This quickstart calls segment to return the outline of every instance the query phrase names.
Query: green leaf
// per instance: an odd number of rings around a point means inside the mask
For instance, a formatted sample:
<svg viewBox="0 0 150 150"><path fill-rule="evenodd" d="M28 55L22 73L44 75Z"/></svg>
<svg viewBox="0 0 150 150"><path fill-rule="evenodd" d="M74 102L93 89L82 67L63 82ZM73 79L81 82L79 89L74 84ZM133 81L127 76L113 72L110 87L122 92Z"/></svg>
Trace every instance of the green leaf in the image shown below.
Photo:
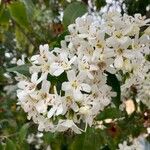
<svg viewBox="0 0 150 150"><path fill-rule="evenodd" d="M65 10L64 13L63 20L63 24L66 29L67 27L67 26L74 22L76 18L81 16L87 12L87 8L85 4L81 2L74 2L69 5L68 6Z"/></svg>
<svg viewBox="0 0 150 150"><path fill-rule="evenodd" d="M12 140L8 139L6 143L6 147L5 150L16 150L16 148L15 144Z"/></svg>
<svg viewBox="0 0 150 150"><path fill-rule="evenodd" d="M77 135L70 147L70 150L80 150L78 149L83 150L84 146L84 144L85 134L80 134L82 135Z"/></svg>
<svg viewBox="0 0 150 150"><path fill-rule="evenodd" d="M82 135L76 135L76 136L73 140L73 141L70 145L69 150L99 150L101 146L102 145L103 145L101 141L101 137L99 135L102 133L98 131L100 130L97 130L97 129L90 127L89 126L86 132L81 134Z"/></svg>
<svg viewBox="0 0 150 150"><path fill-rule="evenodd" d="M29 70L29 65L19 65L21 66L17 66L10 68L7 69L8 72L17 72L26 76L29 76L30 75Z"/></svg>
<svg viewBox="0 0 150 150"><path fill-rule="evenodd" d="M4 75L4 70L1 66L0 69L0 84L6 81L6 77Z"/></svg>
<svg viewBox="0 0 150 150"><path fill-rule="evenodd" d="M21 143L26 139L27 131L28 133L29 123L25 123L27 124L24 124L20 130L19 135L19 139Z"/></svg>
<svg viewBox="0 0 150 150"><path fill-rule="evenodd" d="M102 9L100 8L103 7L107 4L106 1L107 0L96 0L95 3L97 10L98 10Z"/></svg>
<svg viewBox="0 0 150 150"><path fill-rule="evenodd" d="M117 93L117 96L116 97L112 97L112 100L115 105L119 108L119 107L121 103L121 94L120 83L116 76L117 75L112 74L108 72L107 73L108 77L107 75L107 84L112 87L112 90Z"/></svg>
<svg viewBox="0 0 150 150"><path fill-rule="evenodd" d="M11 17L20 25L25 28L29 27L29 22L26 10L24 3L16 1L16 2L11 3L8 7L8 8L10 12Z"/></svg>
<svg viewBox="0 0 150 150"><path fill-rule="evenodd" d="M107 109L103 109L105 110L103 111L98 115L96 119L99 120L104 120L109 118L113 119L123 117L124 115L124 113L120 110L117 108L105 108Z"/></svg>
<svg viewBox="0 0 150 150"><path fill-rule="evenodd" d="M15 32L16 41L16 45L18 49L18 50L23 51L24 49L22 48L26 47L27 44L28 46L28 42L26 37L18 27L16 25Z"/></svg>
<svg viewBox="0 0 150 150"><path fill-rule="evenodd" d="M3 8L0 12L0 24L7 24L9 21L10 15L7 9Z"/></svg>
<svg viewBox="0 0 150 150"><path fill-rule="evenodd" d="M25 5L27 12L27 17L28 15L29 19L32 19L33 18L35 13L35 8L34 10L35 7L32 1L33 0L21 0Z"/></svg>

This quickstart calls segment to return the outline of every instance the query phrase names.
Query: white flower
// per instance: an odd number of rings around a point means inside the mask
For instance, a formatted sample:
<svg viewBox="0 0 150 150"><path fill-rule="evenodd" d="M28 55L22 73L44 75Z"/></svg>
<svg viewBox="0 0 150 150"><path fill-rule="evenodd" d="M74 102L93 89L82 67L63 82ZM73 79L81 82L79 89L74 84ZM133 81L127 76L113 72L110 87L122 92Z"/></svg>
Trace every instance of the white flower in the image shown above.
<svg viewBox="0 0 150 150"><path fill-rule="evenodd" d="M97 71L98 70L98 66L95 65L91 63L88 57L84 56L83 55L82 60L78 59L78 61L79 67L78 65L80 72L81 73L86 75L84 76L88 76L91 80L92 79L94 78L92 74L92 71Z"/></svg>
<svg viewBox="0 0 150 150"><path fill-rule="evenodd" d="M127 141L124 141L123 144L119 144L118 147L119 145L119 149L117 150L133 150L133 148L131 146L127 145Z"/></svg>
<svg viewBox="0 0 150 150"><path fill-rule="evenodd" d="M76 126L74 122L71 120L60 120L56 128L56 130L61 132L64 131L69 130L67 129L72 129L75 133L80 134L81 134L81 132L82 130Z"/></svg>
<svg viewBox="0 0 150 150"><path fill-rule="evenodd" d="M79 107L77 103L74 101L74 97L73 97L72 93L68 92L66 92L64 97L62 97L63 109L63 114L65 114L68 110L72 109L74 112L78 112L79 111Z"/></svg>
<svg viewBox="0 0 150 150"><path fill-rule="evenodd" d="M48 118L52 118L51 117L56 115L57 116L63 113L63 107L62 103L61 98L58 94L55 86L54 89L54 94L53 99L52 97L50 104L49 102L50 110L48 110L47 115Z"/></svg>
<svg viewBox="0 0 150 150"><path fill-rule="evenodd" d="M62 90L67 91L72 91L75 99L80 99L82 98L82 94L81 91L89 93L91 91L91 87L87 84L86 83L82 83L82 82L84 78L85 77L81 74L80 74L76 76L75 72L72 70L67 72L68 82L64 82L62 85Z"/></svg>
<svg viewBox="0 0 150 150"><path fill-rule="evenodd" d="M52 71L52 75L57 76L58 76L63 73L63 72L68 70L71 69L72 62L73 64L76 59L76 56L75 56L69 60L68 59L68 54L66 53L60 53L59 57L58 58L58 62L57 60L53 63L52 63L51 67Z"/></svg>

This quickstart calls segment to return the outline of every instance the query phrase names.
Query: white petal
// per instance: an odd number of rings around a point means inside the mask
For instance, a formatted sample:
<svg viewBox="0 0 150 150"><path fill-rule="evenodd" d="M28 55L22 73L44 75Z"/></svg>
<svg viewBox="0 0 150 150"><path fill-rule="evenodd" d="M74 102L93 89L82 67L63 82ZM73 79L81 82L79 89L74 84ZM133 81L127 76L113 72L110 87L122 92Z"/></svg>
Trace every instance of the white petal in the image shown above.
<svg viewBox="0 0 150 150"><path fill-rule="evenodd" d="M51 118L54 114L57 109L57 107L55 106L51 108L47 115L48 118Z"/></svg>
<svg viewBox="0 0 150 150"><path fill-rule="evenodd" d="M90 65L90 71L97 70L98 70L98 67L94 65Z"/></svg>
<svg viewBox="0 0 150 150"><path fill-rule="evenodd" d="M79 134L81 134L81 129L79 128L74 124L71 129L76 133Z"/></svg>
<svg viewBox="0 0 150 150"><path fill-rule="evenodd" d="M47 109L47 105L43 102L45 101L43 101L42 100L38 102L35 107L36 107L36 110L40 113L45 113Z"/></svg>
<svg viewBox="0 0 150 150"><path fill-rule="evenodd" d="M93 77L92 73L88 72L87 75L89 78L89 79L93 80L91 79L94 79L94 75Z"/></svg>
<svg viewBox="0 0 150 150"><path fill-rule="evenodd" d="M41 90L47 93L49 92L50 88L50 81L44 80L43 79L42 84Z"/></svg>
<svg viewBox="0 0 150 150"><path fill-rule="evenodd" d="M91 91L91 87L87 84L83 83L81 85L81 90L89 93Z"/></svg>
<svg viewBox="0 0 150 150"><path fill-rule="evenodd" d="M79 109L78 105L74 102L71 106L71 108L72 108L74 112L78 112L79 110Z"/></svg>
<svg viewBox="0 0 150 150"><path fill-rule="evenodd" d="M57 109L56 114L57 116L63 113L63 108L61 104Z"/></svg>
<svg viewBox="0 0 150 150"><path fill-rule="evenodd" d="M31 77L31 82L36 83L38 78L38 73L33 73Z"/></svg>
<svg viewBox="0 0 150 150"><path fill-rule="evenodd" d="M123 65L123 60L122 56L117 56L115 60L114 61L114 66L117 68L121 68Z"/></svg>
<svg viewBox="0 0 150 150"><path fill-rule="evenodd" d="M39 55L34 55L29 59L32 61L34 61L38 59Z"/></svg>
<svg viewBox="0 0 150 150"><path fill-rule="evenodd" d="M44 46L43 46L46 51L49 51L49 45L48 44L44 44Z"/></svg>
<svg viewBox="0 0 150 150"><path fill-rule="evenodd" d="M75 61L77 57L75 56L71 58L69 62L70 65Z"/></svg>
<svg viewBox="0 0 150 150"><path fill-rule="evenodd" d="M56 69L53 73L54 76L58 76L62 74L64 71L65 70L61 67L60 67Z"/></svg>
<svg viewBox="0 0 150 150"><path fill-rule="evenodd" d="M23 89L25 89L26 85L27 85L29 84L25 81L20 81L18 84L18 88Z"/></svg>
<svg viewBox="0 0 150 150"><path fill-rule="evenodd" d="M67 54L66 52L62 52L61 54L60 52L60 56L61 60L66 61L68 61Z"/></svg>
<svg viewBox="0 0 150 150"><path fill-rule="evenodd" d="M62 83L62 89L63 91L67 91L71 89L71 85L70 82L66 82Z"/></svg>
<svg viewBox="0 0 150 150"><path fill-rule="evenodd" d="M47 79L48 72L44 72L46 73L43 73L39 79L38 79L36 83L38 84L39 83L42 81Z"/></svg>
<svg viewBox="0 0 150 150"><path fill-rule="evenodd" d="M80 90L74 90L73 93L74 98L77 100L83 99L82 98L83 96Z"/></svg>
<svg viewBox="0 0 150 150"><path fill-rule="evenodd" d="M69 81L72 81L76 79L75 71L71 70L67 72L67 76Z"/></svg>

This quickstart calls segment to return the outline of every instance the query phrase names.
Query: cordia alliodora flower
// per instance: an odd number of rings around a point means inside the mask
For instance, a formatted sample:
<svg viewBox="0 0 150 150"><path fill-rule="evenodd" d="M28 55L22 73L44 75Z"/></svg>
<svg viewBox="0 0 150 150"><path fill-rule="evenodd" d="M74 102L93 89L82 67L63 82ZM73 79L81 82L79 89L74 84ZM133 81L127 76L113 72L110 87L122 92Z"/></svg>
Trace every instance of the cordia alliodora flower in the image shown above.
<svg viewBox="0 0 150 150"><path fill-rule="evenodd" d="M121 14L117 12L112 12L104 15L103 20L101 24L95 19L87 15L77 18L74 24L69 25L68 29L71 34L66 36L64 41L61 42L61 48L55 48L51 52L47 44L39 46L40 53L31 57L31 65L29 69L31 76L20 78L17 94L19 102L24 111L28 113L28 119L31 119L40 126L37 128L41 131L49 131L53 132L58 131L62 132L71 129L78 134L85 130L80 127L81 122L85 123L85 128L86 130L87 125L92 126L95 117L107 106L111 103L111 97L116 95L106 83L107 76L106 72L117 74L121 71L124 74L128 73L129 77L123 86L123 90L128 89L138 79L140 83L144 83L144 81L147 77L149 63L145 58L148 54L150 45L148 32L144 32L141 36L140 31L141 27L146 26L149 20L146 20L138 14L133 17L126 15L121 16ZM139 93L139 97L143 97L142 95L144 92ZM57 80L57 82L52 81L52 77ZM58 79L65 77L65 79L58 80ZM143 73L141 76L141 69ZM132 82L127 82L131 80Z"/></svg>

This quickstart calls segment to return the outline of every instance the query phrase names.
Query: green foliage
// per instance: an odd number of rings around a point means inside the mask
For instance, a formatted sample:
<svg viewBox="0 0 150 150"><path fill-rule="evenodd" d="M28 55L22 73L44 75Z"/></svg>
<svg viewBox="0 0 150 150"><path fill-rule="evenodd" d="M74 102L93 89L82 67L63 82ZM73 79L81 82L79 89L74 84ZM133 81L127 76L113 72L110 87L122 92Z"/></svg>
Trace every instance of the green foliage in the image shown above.
<svg viewBox="0 0 150 150"><path fill-rule="evenodd" d="M19 65L21 66L17 66L10 68L7 69L8 72L17 72L26 76L29 76L29 66L27 65Z"/></svg>
<svg viewBox="0 0 150 150"><path fill-rule="evenodd" d="M33 0L21 0L24 4L26 8L27 18L28 16L29 20L33 19L33 18L35 14L35 6L33 2L31 1Z"/></svg>
<svg viewBox="0 0 150 150"><path fill-rule="evenodd" d="M107 0L96 0L95 3L97 10L99 10L107 4L106 1Z"/></svg>
<svg viewBox="0 0 150 150"><path fill-rule="evenodd" d="M113 119L118 118L124 117L124 113L120 110L117 108L108 108L110 107L107 108L97 116L98 121L99 120L103 120L111 118Z"/></svg>
<svg viewBox="0 0 150 150"><path fill-rule="evenodd" d="M129 15L134 15L136 13L141 13L143 15L148 15L149 17L149 12L146 11L146 7L148 7L150 3L150 0L124 0L124 2L127 7L127 11Z"/></svg>
<svg viewBox="0 0 150 150"><path fill-rule="evenodd" d="M69 5L68 6L64 11L63 22L64 27L67 28L67 26L74 22L76 18L81 16L87 12L87 8L85 4L80 2L75 2Z"/></svg>
<svg viewBox="0 0 150 150"><path fill-rule="evenodd" d="M24 3L20 2L14 2L8 6L8 8L10 12L12 18L20 25L25 28L28 28L29 26L29 22L26 10Z"/></svg>
<svg viewBox="0 0 150 150"><path fill-rule="evenodd" d="M117 78L116 75L112 74L107 72L107 84L112 87L112 89L115 93L116 91L117 96L112 98L113 101L116 106L117 106L118 108L121 103L121 96L120 83Z"/></svg>
<svg viewBox="0 0 150 150"><path fill-rule="evenodd" d="M26 138L29 126L29 123L25 123L27 124L24 124L21 128L19 132L19 140L21 144L25 139L26 141Z"/></svg>
<svg viewBox="0 0 150 150"><path fill-rule="evenodd" d="M8 139L7 138L6 146L5 150L16 150L16 148L15 144L12 140Z"/></svg>
<svg viewBox="0 0 150 150"><path fill-rule="evenodd" d="M7 24L9 20L10 16L9 11L7 9L3 8L2 9L0 12L0 24Z"/></svg>
<svg viewBox="0 0 150 150"><path fill-rule="evenodd" d="M101 146L101 144L102 144L100 140L101 140L101 137L99 136L100 134L100 130L96 130L93 128L88 128L86 133L84 133L81 135L77 135L72 142L72 144L70 146L70 150L76 150L80 149L81 150L85 150L89 149L90 150L94 149L95 150L99 150Z"/></svg>

